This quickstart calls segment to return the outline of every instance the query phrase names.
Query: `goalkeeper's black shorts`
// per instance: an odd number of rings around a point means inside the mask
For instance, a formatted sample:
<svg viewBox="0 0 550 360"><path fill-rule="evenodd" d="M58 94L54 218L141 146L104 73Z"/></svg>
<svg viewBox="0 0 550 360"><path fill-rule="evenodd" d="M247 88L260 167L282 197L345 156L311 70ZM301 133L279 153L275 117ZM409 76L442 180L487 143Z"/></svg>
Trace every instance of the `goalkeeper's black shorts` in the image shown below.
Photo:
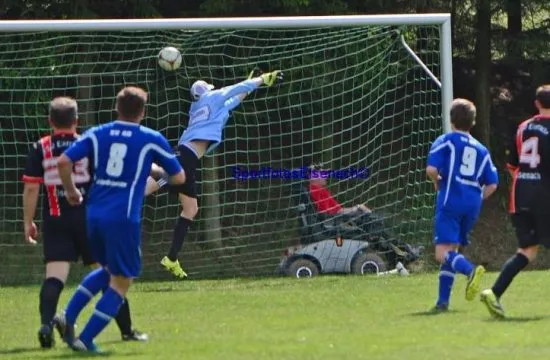
<svg viewBox="0 0 550 360"><path fill-rule="evenodd" d="M181 165L185 173L186 180L184 184L178 185L170 185L170 192L175 193L179 193L183 194L192 198L197 198L197 189L196 178L197 168L199 165L199 160L194 152L185 145L180 145L178 148L178 158Z"/></svg>
<svg viewBox="0 0 550 360"><path fill-rule="evenodd" d="M86 227L86 219L85 212L79 209L69 214L67 211L62 217L45 217L43 223L42 229L44 262L46 263L59 261L62 262L76 262L81 258L84 265L91 265L95 263L92 257L88 247Z"/></svg>

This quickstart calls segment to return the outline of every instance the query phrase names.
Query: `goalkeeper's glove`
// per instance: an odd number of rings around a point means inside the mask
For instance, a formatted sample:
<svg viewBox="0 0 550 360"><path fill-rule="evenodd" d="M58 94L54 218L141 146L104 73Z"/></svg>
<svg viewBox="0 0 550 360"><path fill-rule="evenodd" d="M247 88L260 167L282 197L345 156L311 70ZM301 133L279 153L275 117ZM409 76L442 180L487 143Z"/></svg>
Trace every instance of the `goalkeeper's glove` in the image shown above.
<svg viewBox="0 0 550 360"><path fill-rule="evenodd" d="M261 75L261 77L265 85L269 87L281 83L283 80L283 72L279 70L275 70L275 71Z"/></svg>

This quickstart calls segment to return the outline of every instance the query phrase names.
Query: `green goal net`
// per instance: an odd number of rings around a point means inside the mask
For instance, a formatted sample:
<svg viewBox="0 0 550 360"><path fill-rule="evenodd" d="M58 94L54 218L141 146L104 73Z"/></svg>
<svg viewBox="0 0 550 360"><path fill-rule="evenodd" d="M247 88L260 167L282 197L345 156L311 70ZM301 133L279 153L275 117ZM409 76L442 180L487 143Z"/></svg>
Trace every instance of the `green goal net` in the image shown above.
<svg viewBox="0 0 550 360"><path fill-rule="evenodd" d="M285 82L281 86L259 90L251 95L234 112L224 133L224 142L214 153L204 158L199 176L199 212L181 253L180 260L191 278L267 275L274 274L286 248L305 244L296 191L308 182L285 170L300 169L316 162L332 170L369 168L369 179L328 179L329 188L340 203L347 207L363 203L384 217L385 228L396 238L414 245L429 245L432 235L433 191L424 174L426 154L432 141L443 132L441 89L403 46L402 36L433 74L440 74L440 27L436 25L409 26L361 26L320 28L79 32L0 32L0 283L20 283L37 280L43 275L42 246L30 247L24 243L21 175L32 142L49 133L47 111L49 101L55 96L66 95L78 99L81 130L113 120L115 95L124 85L138 85L149 91L150 99L144 124L163 133L175 146L188 121L189 89L194 80L203 79L221 87L243 80L254 67L285 70ZM172 279L158 264L169 248L174 223L180 211L177 197L165 192L146 198L143 219L143 277L149 279ZM156 56L163 46L174 46L182 52L182 67L175 72L165 72L157 66ZM250 172L246 179L236 177L236 168Z"/></svg>

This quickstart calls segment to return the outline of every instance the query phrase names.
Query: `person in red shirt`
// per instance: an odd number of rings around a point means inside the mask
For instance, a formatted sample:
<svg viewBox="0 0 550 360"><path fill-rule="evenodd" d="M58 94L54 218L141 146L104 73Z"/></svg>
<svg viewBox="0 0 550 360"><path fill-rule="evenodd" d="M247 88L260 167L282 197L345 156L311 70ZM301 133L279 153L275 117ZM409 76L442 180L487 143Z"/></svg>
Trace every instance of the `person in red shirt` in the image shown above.
<svg viewBox="0 0 550 360"><path fill-rule="evenodd" d="M330 191L327 187L327 178L318 177L316 178L310 178L309 183L309 190L311 198L315 205L317 211L324 214L331 215L349 215L351 216L356 215L371 214L373 211L363 204L351 207L344 207L335 199Z"/></svg>

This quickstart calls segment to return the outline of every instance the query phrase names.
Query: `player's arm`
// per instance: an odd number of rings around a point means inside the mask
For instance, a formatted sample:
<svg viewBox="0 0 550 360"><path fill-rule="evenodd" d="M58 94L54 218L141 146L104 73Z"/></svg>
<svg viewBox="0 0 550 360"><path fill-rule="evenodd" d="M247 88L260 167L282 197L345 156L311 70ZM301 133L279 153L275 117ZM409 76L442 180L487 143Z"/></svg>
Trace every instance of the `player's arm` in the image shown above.
<svg viewBox="0 0 550 360"><path fill-rule="evenodd" d="M74 163L86 157L93 158L93 145L91 137L94 136L90 131L85 134L70 146L58 159L57 166L60 178L67 194L66 197L67 201L72 205L79 205L82 201L82 196L75 184L72 177Z"/></svg>
<svg viewBox="0 0 550 360"><path fill-rule="evenodd" d="M43 182L44 170L42 164L42 152L37 142L35 143L32 150L29 153L27 157L23 178L24 186L23 195L24 229L25 241L30 244L35 245L38 230L34 222L38 201L41 183Z"/></svg>
<svg viewBox="0 0 550 360"><path fill-rule="evenodd" d="M73 161L66 154L62 154L58 160L57 166L60 178L67 194L66 198L68 202L72 205L79 205L82 201L82 197L72 178L73 168Z"/></svg>
<svg viewBox="0 0 550 360"><path fill-rule="evenodd" d="M38 200L40 188L40 184L28 182L24 184L23 199L24 221L25 240L30 244L36 244L35 238L37 234L37 228L34 221Z"/></svg>
<svg viewBox="0 0 550 360"><path fill-rule="evenodd" d="M225 87L219 90L225 101L227 101L234 97L238 96L239 102L243 100L248 94L255 90L260 86L265 85L269 87L281 82L283 79L283 73L279 70L277 70L272 72L263 74L257 77L251 78L231 86ZM255 73L253 71L251 74Z"/></svg>
<svg viewBox="0 0 550 360"><path fill-rule="evenodd" d="M439 187L439 182L440 178L438 169L436 167L429 165L426 169L426 173L428 177L432 182L434 185L435 190L438 191Z"/></svg>
<svg viewBox="0 0 550 360"><path fill-rule="evenodd" d="M519 165L519 158L516 138L518 137L517 133L512 140L511 143L506 150L506 167L510 175L513 177L514 172L515 172Z"/></svg>
<svg viewBox="0 0 550 360"><path fill-rule="evenodd" d="M490 154L487 154L482 164L483 164L481 183L483 187L483 198L484 200L488 198L497 190L498 184L498 172L492 161Z"/></svg>
<svg viewBox="0 0 550 360"><path fill-rule="evenodd" d="M443 167L445 159L448 149L448 144L444 140L443 136L440 137L433 143L428 156L426 171L427 176L431 181L434 185L435 190L438 191L439 189L439 181L441 180L440 171Z"/></svg>

